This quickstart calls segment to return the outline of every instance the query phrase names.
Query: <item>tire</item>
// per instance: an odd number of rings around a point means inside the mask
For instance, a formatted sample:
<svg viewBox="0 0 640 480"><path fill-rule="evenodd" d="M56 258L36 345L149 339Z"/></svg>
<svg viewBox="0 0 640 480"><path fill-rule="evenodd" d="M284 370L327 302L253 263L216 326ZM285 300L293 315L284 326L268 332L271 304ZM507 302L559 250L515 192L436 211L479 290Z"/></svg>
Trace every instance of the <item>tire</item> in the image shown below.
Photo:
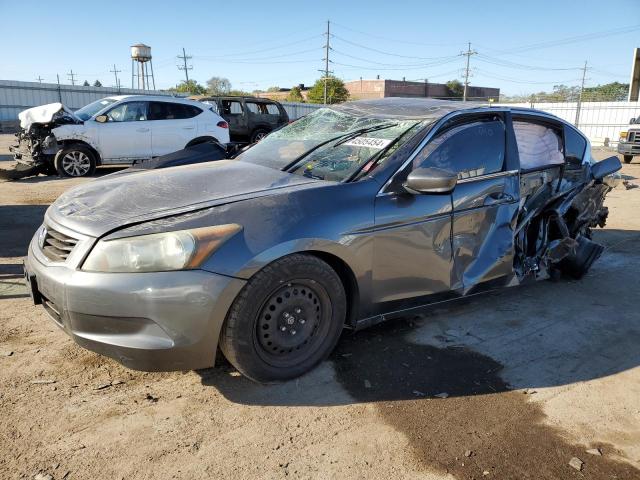
<svg viewBox="0 0 640 480"><path fill-rule="evenodd" d="M301 254L293 254L275 261L253 276L238 295L229 311L221 332L219 345L227 360L248 378L261 383L271 383L289 380L308 372L328 356L337 343L344 325L346 313L346 294L340 278L328 264L314 256Z"/></svg>
<svg viewBox="0 0 640 480"><path fill-rule="evenodd" d="M633 160L633 156L631 155L624 155L623 158L624 162L628 164Z"/></svg>
<svg viewBox="0 0 640 480"><path fill-rule="evenodd" d="M252 133L250 141L251 144L258 142L264 138L264 137L270 133L270 131L265 129L259 128Z"/></svg>
<svg viewBox="0 0 640 480"><path fill-rule="evenodd" d="M94 153L86 146L82 144L71 144L58 152L55 157L54 164L56 170L61 177L80 177L92 175L95 171L96 167L96 158Z"/></svg>

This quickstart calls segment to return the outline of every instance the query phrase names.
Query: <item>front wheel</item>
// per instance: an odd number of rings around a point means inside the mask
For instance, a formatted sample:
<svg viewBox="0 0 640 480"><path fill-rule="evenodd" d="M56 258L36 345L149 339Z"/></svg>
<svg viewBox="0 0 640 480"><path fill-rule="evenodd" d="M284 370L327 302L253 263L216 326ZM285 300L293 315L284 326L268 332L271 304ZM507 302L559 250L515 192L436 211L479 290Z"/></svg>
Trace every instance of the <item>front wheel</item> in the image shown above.
<svg viewBox="0 0 640 480"><path fill-rule="evenodd" d="M96 158L93 152L87 147L81 144L73 144L64 148L57 153L54 160L55 168L59 175L65 177L81 177L90 175L94 173L96 168Z"/></svg>
<svg viewBox="0 0 640 480"><path fill-rule="evenodd" d="M633 156L632 155L624 155L623 158L625 163L630 164L633 158Z"/></svg>
<svg viewBox="0 0 640 480"><path fill-rule="evenodd" d="M346 295L341 281L336 273L327 263L311 255L293 254L275 261L253 276L235 300L227 316L220 336L220 347L225 356L242 374L255 381L266 383L285 381L299 376L309 371L329 355L337 343L344 324L346 313Z"/></svg>

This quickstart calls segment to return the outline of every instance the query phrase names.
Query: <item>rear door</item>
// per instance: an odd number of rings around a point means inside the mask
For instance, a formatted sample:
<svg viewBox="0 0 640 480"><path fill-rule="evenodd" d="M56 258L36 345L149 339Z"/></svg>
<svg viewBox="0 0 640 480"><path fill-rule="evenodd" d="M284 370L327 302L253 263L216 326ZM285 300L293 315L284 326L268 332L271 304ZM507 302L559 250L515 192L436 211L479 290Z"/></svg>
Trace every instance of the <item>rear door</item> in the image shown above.
<svg viewBox="0 0 640 480"><path fill-rule="evenodd" d="M154 101L149 103L149 124L151 128L152 136L152 148L153 156L159 156L174 152L183 149L191 140L197 136L197 124L195 117L203 111L200 108L186 104L158 101Z"/></svg>
<svg viewBox="0 0 640 480"><path fill-rule="evenodd" d="M250 116L250 123L254 130L258 128L266 129L266 130L271 131L278 128L280 120L280 112L277 106L272 103L246 100L245 104Z"/></svg>
<svg viewBox="0 0 640 480"><path fill-rule="evenodd" d="M246 113L242 104L241 99L223 99L220 101L221 109L221 116L226 120L229 125L231 139L235 141L239 137L245 138L249 135L247 119Z"/></svg>
<svg viewBox="0 0 640 480"><path fill-rule="evenodd" d="M133 101L120 103L107 112L108 121L104 123L95 122L102 163L127 163L139 159L150 158L152 153L151 144L151 131L147 116L148 103L143 101Z"/></svg>

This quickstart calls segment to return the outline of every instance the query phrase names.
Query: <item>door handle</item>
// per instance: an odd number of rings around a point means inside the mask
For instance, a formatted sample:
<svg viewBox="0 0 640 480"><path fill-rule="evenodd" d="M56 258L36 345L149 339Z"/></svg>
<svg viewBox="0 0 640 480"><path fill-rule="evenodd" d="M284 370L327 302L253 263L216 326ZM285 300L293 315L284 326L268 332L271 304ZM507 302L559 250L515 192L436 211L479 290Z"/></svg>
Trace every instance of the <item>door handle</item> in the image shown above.
<svg viewBox="0 0 640 480"><path fill-rule="evenodd" d="M147 128L140 128L136 129L137 132L141 132L142 133L147 132L151 129Z"/></svg>
<svg viewBox="0 0 640 480"><path fill-rule="evenodd" d="M184 126L186 127L181 127L185 130L192 130L196 127L192 126Z"/></svg>
<svg viewBox="0 0 640 480"><path fill-rule="evenodd" d="M486 206L505 203L509 203L513 201L514 197L509 194L502 192L495 192L486 196L482 205Z"/></svg>

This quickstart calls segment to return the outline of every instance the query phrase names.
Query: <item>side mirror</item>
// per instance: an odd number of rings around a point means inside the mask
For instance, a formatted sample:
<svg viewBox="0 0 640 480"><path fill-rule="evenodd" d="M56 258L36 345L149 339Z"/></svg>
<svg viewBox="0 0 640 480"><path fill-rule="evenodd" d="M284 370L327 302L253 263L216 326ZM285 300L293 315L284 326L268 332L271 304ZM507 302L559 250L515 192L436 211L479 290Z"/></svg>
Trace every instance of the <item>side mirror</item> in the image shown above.
<svg viewBox="0 0 640 480"><path fill-rule="evenodd" d="M455 188L457 181L457 174L443 169L432 167L427 168L419 168L412 171L408 176L403 186L409 193L416 194L443 193L449 193Z"/></svg>
<svg viewBox="0 0 640 480"><path fill-rule="evenodd" d="M636 118L632 117L629 122L630 125L632 125L636 123Z"/></svg>
<svg viewBox="0 0 640 480"><path fill-rule="evenodd" d="M617 156L613 156L596 163L591 166L591 172L593 177L597 180L601 180L605 177L614 173L621 169L621 164L619 159Z"/></svg>
<svg viewBox="0 0 640 480"><path fill-rule="evenodd" d="M106 115L100 115L95 118L95 120L96 122L101 123L106 123L108 120L108 116Z"/></svg>

